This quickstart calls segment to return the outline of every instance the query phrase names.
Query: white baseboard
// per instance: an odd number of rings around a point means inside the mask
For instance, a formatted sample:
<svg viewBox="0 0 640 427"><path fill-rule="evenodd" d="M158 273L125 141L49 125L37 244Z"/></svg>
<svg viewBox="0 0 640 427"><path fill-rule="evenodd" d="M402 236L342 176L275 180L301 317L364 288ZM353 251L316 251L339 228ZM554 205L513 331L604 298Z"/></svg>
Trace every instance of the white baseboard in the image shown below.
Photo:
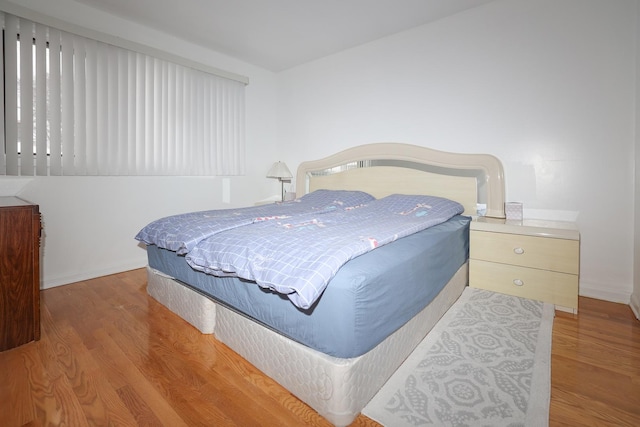
<svg viewBox="0 0 640 427"><path fill-rule="evenodd" d="M121 264L116 266L111 266L107 268L84 272L73 275L63 277L43 279L41 283L41 289L46 289L78 282L127 271L145 267L147 263L145 258L143 262L139 261Z"/></svg>
<svg viewBox="0 0 640 427"><path fill-rule="evenodd" d="M640 320L640 295L639 293L635 293L631 295L630 304L630 306L635 315L638 320Z"/></svg>
<svg viewBox="0 0 640 427"><path fill-rule="evenodd" d="M631 292L620 289L607 289L605 285L601 284L600 285L592 283L585 282L581 280L580 283L579 292L580 296L598 299L616 303L630 304Z"/></svg>

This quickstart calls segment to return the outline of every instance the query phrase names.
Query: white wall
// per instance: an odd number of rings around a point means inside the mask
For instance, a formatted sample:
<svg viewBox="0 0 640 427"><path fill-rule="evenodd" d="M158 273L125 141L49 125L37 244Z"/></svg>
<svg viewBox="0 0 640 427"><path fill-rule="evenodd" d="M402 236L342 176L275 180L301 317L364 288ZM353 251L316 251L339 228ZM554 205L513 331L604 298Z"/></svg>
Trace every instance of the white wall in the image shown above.
<svg viewBox="0 0 640 427"><path fill-rule="evenodd" d="M278 182L263 177L273 160L285 160L293 171L299 162L362 143L392 141L412 143L449 151L493 153L503 161L506 171L508 200L524 202L527 217L577 218L582 237L581 294L628 303L634 284L634 217L636 224L635 250L639 251L638 218L634 211L635 41L635 0L497 0L493 3L274 75L265 70L67 0L11 0L18 4L61 19L182 55L250 78L247 94L247 176L224 178L94 177L43 177L28 179L0 178L0 194L17 194L40 205L44 220L43 281L46 287L145 265L145 253L132 238L141 226L159 216L192 210L245 205L279 192ZM229 183L230 204L223 203L223 182Z"/></svg>
<svg viewBox="0 0 640 427"><path fill-rule="evenodd" d="M275 74L153 30L84 6L71 0L22 0L15 3L61 20L165 50L205 64L249 77L250 83L246 89L246 126L247 175L242 177L217 178L207 177L38 177L30 179L0 178L0 195L17 195L40 205L44 226L42 274L44 288L144 266L146 262L146 253L134 239L135 233L148 222L161 216L180 212L245 205L280 192L277 181L265 178L266 172L274 160L276 120L275 111ZM223 194L225 184L229 189L228 194ZM228 203L223 202L228 196Z"/></svg>
<svg viewBox="0 0 640 427"><path fill-rule="evenodd" d="M581 261L580 294L628 303L633 287L634 212L635 40L635 0L498 0L484 6L280 73L278 77L278 142L285 162L294 167L302 160L317 158L357 144L384 141L406 142L456 152L488 152L500 158L505 166L508 201L523 201L526 216L576 220L581 230Z"/></svg>
<svg viewBox="0 0 640 427"><path fill-rule="evenodd" d="M640 23L640 0L636 6L636 31L635 35L636 41L636 89L635 93L636 105L635 152L635 193L634 248L634 285L630 305L638 319L640 319L640 109L639 107L640 99L640 30L638 26Z"/></svg>

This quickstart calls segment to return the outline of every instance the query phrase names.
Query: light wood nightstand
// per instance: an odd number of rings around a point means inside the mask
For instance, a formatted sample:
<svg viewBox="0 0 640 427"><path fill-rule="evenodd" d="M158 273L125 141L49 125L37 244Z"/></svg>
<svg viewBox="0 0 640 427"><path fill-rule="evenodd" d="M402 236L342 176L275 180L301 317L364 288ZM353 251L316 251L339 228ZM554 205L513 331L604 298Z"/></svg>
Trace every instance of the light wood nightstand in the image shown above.
<svg viewBox="0 0 640 427"><path fill-rule="evenodd" d="M580 235L575 223L535 220L512 221L508 220L479 217L470 223L470 286L531 299L539 300L555 304L556 309L577 313L578 307L579 266L580 254Z"/></svg>

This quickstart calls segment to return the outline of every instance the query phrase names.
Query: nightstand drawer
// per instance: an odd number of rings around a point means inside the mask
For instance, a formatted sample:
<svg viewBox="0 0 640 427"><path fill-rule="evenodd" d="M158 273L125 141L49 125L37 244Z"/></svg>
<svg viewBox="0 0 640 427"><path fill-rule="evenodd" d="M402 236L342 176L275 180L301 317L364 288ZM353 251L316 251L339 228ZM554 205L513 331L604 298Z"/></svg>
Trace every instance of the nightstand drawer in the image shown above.
<svg viewBox="0 0 640 427"><path fill-rule="evenodd" d="M470 286L531 299L549 302L566 308L577 309L578 305L578 275L515 266L472 259L470 259Z"/></svg>
<svg viewBox="0 0 640 427"><path fill-rule="evenodd" d="M573 274L579 274L579 242L574 240L538 237L515 234L490 232L471 230L470 258L475 259L500 263Z"/></svg>

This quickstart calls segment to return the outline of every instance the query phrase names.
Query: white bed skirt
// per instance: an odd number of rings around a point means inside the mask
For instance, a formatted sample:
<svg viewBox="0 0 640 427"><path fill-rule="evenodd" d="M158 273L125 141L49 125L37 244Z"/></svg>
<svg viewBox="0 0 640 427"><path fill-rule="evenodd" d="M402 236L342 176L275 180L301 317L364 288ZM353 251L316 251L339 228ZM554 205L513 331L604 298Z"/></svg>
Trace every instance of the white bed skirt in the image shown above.
<svg viewBox="0 0 640 427"><path fill-rule="evenodd" d="M354 358L342 359L326 355L289 339L266 327L213 301L207 297L161 273L148 267L148 293L157 300L191 324L203 333L214 333L217 338L299 398L336 426L348 426L395 371L458 298L468 282L468 264L464 264L429 306L424 309L397 331L364 355Z"/></svg>

